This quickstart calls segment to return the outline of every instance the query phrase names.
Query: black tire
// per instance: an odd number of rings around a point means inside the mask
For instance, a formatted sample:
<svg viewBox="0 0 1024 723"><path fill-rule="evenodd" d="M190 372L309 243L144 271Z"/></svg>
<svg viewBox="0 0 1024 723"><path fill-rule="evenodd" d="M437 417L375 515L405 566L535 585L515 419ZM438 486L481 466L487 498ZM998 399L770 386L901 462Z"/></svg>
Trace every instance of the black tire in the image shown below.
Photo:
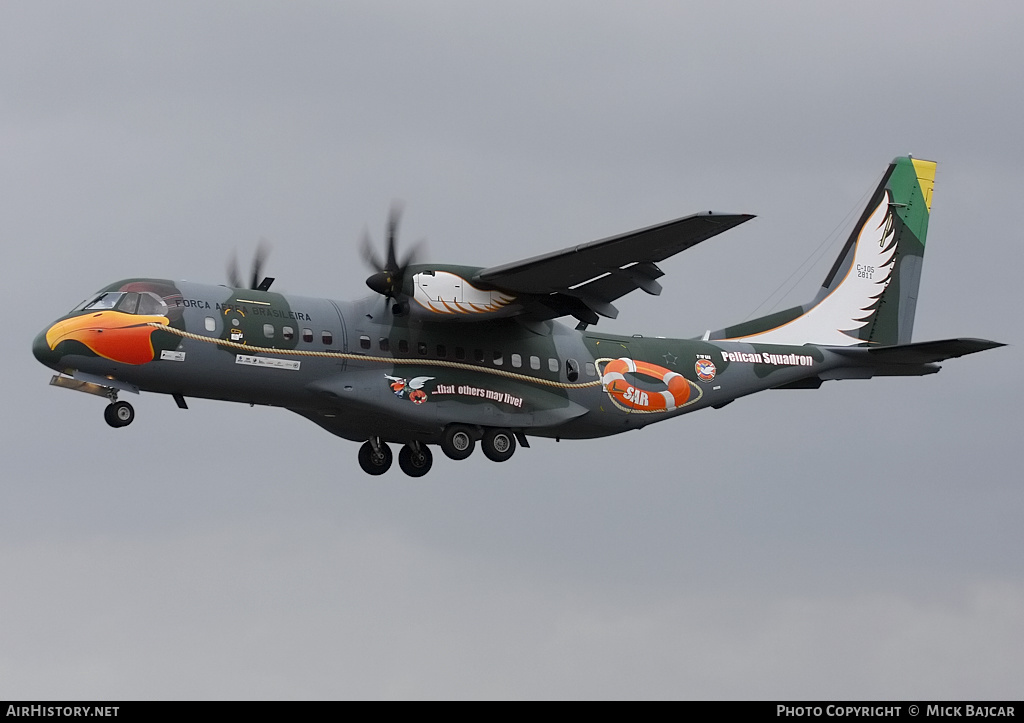
<svg viewBox="0 0 1024 723"><path fill-rule="evenodd" d="M122 401L110 404L104 409L104 419L111 427L118 428L131 424L134 419L135 415L133 407L127 402Z"/></svg>
<svg viewBox="0 0 1024 723"><path fill-rule="evenodd" d="M361 468L368 474L375 476L383 474L389 470L393 460L393 456L388 444L381 442L377 451L375 451L373 445L368 441L360 447L358 454L358 460Z"/></svg>
<svg viewBox="0 0 1024 723"><path fill-rule="evenodd" d="M471 456L475 448L475 440L471 429L465 426L452 424L446 428L440 446L445 455L454 460L463 460Z"/></svg>
<svg viewBox="0 0 1024 723"><path fill-rule="evenodd" d="M418 449L414 449L407 445L400 450L398 458L400 468L409 476L418 478L426 474L431 469L432 463L432 454L429 448L425 445L418 445Z"/></svg>
<svg viewBox="0 0 1024 723"><path fill-rule="evenodd" d="M506 429L489 429L485 433L482 439L481 444L484 454L491 460L497 462L503 462L511 458L515 451L516 447L516 439L512 432Z"/></svg>

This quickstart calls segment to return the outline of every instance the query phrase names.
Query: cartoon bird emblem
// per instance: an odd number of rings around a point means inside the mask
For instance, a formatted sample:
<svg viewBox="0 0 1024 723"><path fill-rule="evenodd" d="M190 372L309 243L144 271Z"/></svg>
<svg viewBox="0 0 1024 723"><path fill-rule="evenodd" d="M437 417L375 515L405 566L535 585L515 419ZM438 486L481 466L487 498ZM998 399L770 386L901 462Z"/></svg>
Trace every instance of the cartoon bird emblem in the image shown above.
<svg viewBox="0 0 1024 723"><path fill-rule="evenodd" d="M406 393L409 392L409 399L417 404L423 404L427 399L427 395L422 388L427 382L433 380L435 377L423 376L415 377L410 380L400 377L393 376L385 374L384 376L391 381L390 386L395 395L400 398L404 398Z"/></svg>

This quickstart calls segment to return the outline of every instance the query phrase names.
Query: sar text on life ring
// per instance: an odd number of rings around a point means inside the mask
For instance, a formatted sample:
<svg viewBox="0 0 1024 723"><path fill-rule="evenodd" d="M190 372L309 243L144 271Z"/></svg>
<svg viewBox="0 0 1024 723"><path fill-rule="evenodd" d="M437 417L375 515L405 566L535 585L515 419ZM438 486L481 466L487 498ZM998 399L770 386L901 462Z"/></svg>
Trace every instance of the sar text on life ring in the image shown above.
<svg viewBox="0 0 1024 723"><path fill-rule="evenodd" d="M653 412L671 411L685 405L690 399L691 385L681 374L652 363L625 358L610 360L602 371L602 381L605 391L615 401L622 406L640 411ZM662 382L667 389L660 391L654 391L642 389L631 383L624 377L627 373L643 375Z"/></svg>

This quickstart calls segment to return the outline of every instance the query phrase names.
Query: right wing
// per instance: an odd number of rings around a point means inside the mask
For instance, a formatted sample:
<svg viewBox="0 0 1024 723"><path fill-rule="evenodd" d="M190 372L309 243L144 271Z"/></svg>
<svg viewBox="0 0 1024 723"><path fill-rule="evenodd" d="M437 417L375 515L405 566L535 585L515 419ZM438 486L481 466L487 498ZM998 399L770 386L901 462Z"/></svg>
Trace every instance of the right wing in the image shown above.
<svg viewBox="0 0 1024 723"><path fill-rule="evenodd" d="M656 263L753 218L751 214L718 214L709 212L689 216L635 231L515 262L483 269L473 277L472 282L520 295L531 297L546 309L548 318L571 315L587 323L596 323L598 315L614 318L618 312L610 302L638 288L657 296L662 288L655 280L664 274Z"/></svg>

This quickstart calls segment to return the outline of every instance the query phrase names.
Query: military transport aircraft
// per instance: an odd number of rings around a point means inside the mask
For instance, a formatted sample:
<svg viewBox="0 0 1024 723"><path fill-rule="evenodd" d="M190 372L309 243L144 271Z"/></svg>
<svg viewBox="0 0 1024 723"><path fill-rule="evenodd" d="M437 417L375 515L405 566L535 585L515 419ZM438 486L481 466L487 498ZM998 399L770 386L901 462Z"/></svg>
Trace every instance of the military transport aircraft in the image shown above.
<svg viewBox="0 0 1024 723"><path fill-rule="evenodd" d="M400 444L399 465L411 477L423 476L432 466L431 444L456 461L470 457L478 441L490 460L505 461L532 436L577 439L615 434L708 407L719 409L739 397L767 389L815 389L827 380L934 374L943 360L1000 346L997 342L966 338L910 343L936 169L936 163L900 156L891 163L815 298L806 304L691 339L620 336L587 330L602 317L616 317L615 300L636 289L658 295L661 261L753 218L744 214L701 213L629 233L491 268L399 262L396 246L397 213L389 219L385 260L364 249L378 269L366 282L377 294L353 303L270 292L272 278L261 278L258 258L248 288L232 273L229 287L139 277L111 283L40 333L32 344L36 359L57 371L50 384L109 398L104 417L113 428L131 424L135 410L117 395L145 391L169 394L184 410L187 396L283 407L300 414L334 434L362 444L357 457L363 470L377 476L393 463L389 443ZM575 330L557 319L575 317Z"/></svg>

